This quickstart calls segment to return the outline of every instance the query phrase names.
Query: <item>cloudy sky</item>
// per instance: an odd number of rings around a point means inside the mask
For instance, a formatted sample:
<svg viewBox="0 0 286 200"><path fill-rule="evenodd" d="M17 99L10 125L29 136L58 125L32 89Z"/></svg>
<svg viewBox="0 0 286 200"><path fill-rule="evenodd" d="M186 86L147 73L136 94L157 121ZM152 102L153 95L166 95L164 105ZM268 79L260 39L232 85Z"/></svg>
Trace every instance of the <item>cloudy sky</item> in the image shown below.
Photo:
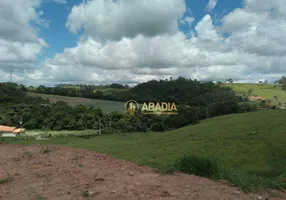
<svg viewBox="0 0 286 200"><path fill-rule="evenodd" d="M51 85L62 83L108 84L113 82L131 84L156 79L175 78L179 76L206 81L222 81L231 78L236 82L257 82L263 78L271 82L286 74L286 0L148 0L17 0L17 2L9 0L0 0L0 73L1 81L9 81L11 69L13 81L19 83L29 85Z"/></svg>

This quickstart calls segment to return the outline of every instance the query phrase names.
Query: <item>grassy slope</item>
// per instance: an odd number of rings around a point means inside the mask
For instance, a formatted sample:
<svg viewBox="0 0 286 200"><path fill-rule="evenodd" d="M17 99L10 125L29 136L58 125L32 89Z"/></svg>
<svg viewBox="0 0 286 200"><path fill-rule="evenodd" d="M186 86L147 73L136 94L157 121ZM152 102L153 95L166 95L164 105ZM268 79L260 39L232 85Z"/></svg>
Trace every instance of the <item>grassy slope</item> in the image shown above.
<svg viewBox="0 0 286 200"><path fill-rule="evenodd" d="M129 90L128 88L122 88L124 89L118 88L107 88L103 89L99 89L99 91L103 92L104 95L106 95L110 93L116 93L125 92Z"/></svg>
<svg viewBox="0 0 286 200"><path fill-rule="evenodd" d="M125 103L124 102L120 102L104 100L90 99L86 98L70 97L55 95L42 94L34 93L29 93L27 94L33 96L37 97L41 97L45 99L49 99L52 103L59 101L63 101L68 103L70 106L85 105L91 105L97 107L97 106L101 108L104 112L109 113L107 112L118 111L123 112L125 111L124 106Z"/></svg>
<svg viewBox="0 0 286 200"><path fill-rule="evenodd" d="M102 92L103 92L104 95L106 95L110 93L113 93L120 92L118 93L130 90L127 88L100 88L102 89L97 89L93 91L96 92L98 90ZM80 86L66 86L63 88L73 88L80 89Z"/></svg>
<svg viewBox="0 0 286 200"><path fill-rule="evenodd" d="M277 86L275 88L273 84L230 84L225 84L223 85L228 86L230 87L240 95L248 95L249 88L250 89L252 89L252 93L251 95L255 96L255 95L267 98L271 100L275 104L277 104L273 97L276 96L278 97L278 102L285 103L286 103L286 92L281 89L281 87Z"/></svg>
<svg viewBox="0 0 286 200"><path fill-rule="evenodd" d="M90 139L65 138L61 139L54 139L46 141L20 141L27 144L36 143L65 145L78 148L83 148L109 154L120 158L139 163L152 165L157 164L165 164L172 163L176 158L184 153L192 153L200 155L208 155L219 160L225 165L237 169L253 171L266 171L274 174L280 162L286 162L286 111L281 110L277 111L270 111L241 114L229 115L218 117L202 121L199 125L185 127L171 132L146 134L142 133L135 133L112 135L107 135Z"/></svg>
<svg viewBox="0 0 286 200"><path fill-rule="evenodd" d="M27 130L26 132L25 130L25 135L29 136L33 136L43 134L60 135L67 135L71 134L78 135L88 135L97 134L97 131L99 130L90 130L74 131L52 131L36 130Z"/></svg>

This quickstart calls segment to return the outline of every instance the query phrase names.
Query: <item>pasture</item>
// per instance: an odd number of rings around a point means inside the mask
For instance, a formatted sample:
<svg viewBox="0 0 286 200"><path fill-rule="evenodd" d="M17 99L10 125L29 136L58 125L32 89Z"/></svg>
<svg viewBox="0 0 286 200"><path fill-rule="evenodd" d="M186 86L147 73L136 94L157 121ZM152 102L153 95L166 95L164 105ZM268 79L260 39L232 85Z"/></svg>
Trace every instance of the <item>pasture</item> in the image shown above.
<svg viewBox="0 0 286 200"><path fill-rule="evenodd" d="M125 102L120 102L105 100L92 99L75 97L71 97L55 95L42 94L36 93L28 93L28 95L36 97L40 97L44 99L49 99L51 103L54 103L59 101L63 101L68 103L68 105L73 106L81 105L98 107L102 109L104 111L102 112L108 113L114 111L124 112L125 111L124 106Z"/></svg>
<svg viewBox="0 0 286 200"><path fill-rule="evenodd" d="M47 135L51 134L52 136L55 135L53 136L66 135L79 135L77 136L83 135L81 136L86 135L92 135L92 134L96 135L98 131L99 130L90 130L74 131L52 131L36 130L27 130L25 133L25 135L29 136L33 136L44 135L42 134Z"/></svg>
<svg viewBox="0 0 286 200"><path fill-rule="evenodd" d="M14 143L34 144L36 143L48 145L62 145L77 148L81 148L98 152L112 155L118 158L123 159L144 165L155 166L163 166L171 164L180 156L184 154L194 154L200 156L207 156L215 159L228 168L258 175L259 176L276 180L280 177L285 177L286 173L285 169L286 163L286 111L282 110L273 110L271 111L266 111L222 116L205 120L198 124L193 126L189 126L169 132L155 133L131 133L104 135L90 139L74 138L53 138L49 140L41 141L10 141Z"/></svg>
<svg viewBox="0 0 286 200"><path fill-rule="evenodd" d="M281 90L281 86L272 84L252 84L246 83L248 84L238 83L233 83L231 84L223 84L223 86L227 86L232 88L238 95L243 96L241 95L252 96L259 96L264 97L272 101L272 104L277 105L280 101L283 106L286 102L286 91ZM273 97L276 96L277 98L277 100Z"/></svg>

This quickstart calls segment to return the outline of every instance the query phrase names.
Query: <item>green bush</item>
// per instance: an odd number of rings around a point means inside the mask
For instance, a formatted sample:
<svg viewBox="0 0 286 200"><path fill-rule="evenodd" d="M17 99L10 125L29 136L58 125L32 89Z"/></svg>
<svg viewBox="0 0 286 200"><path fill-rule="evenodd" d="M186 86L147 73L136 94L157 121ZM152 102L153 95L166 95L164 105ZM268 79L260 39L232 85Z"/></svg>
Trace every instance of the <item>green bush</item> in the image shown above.
<svg viewBox="0 0 286 200"><path fill-rule="evenodd" d="M240 106L241 112L249 112L256 111L257 110L257 106L255 105L251 105L250 103L246 102L242 103Z"/></svg>
<svg viewBox="0 0 286 200"><path fill-rule="evenodd" d="M161 123L156 123L152 125L151 130L155 132L164 132L165 130L164 125Z"/></svg>
<svg viewBox="0 0 286 200"><path fill-rule="evenodd" d="M230 168L226 168L222 166L215 160L204 156L190 155L184 155L177 159L173 165L161 166L153 166L160 172L164 174L169 173L176 171L208 178L215 180L222 179L227 180L231 183L235 185L246 192L253 190L269 188L274 189L279 189L286 188L285 176L286 172L279 175L274 173L273 176L269 176L269 174L263 174L257 171L247 172L235 170Z"/></svg>
<svg viewBox="0 0 286 200"><path fill-rule="evenodd" d="M192 174L213 179L217 179L219 177L220 169L219 165L215 160L205 157L193 155L185 155L176 160L175 165L175 169L185 173Z"/></svg>

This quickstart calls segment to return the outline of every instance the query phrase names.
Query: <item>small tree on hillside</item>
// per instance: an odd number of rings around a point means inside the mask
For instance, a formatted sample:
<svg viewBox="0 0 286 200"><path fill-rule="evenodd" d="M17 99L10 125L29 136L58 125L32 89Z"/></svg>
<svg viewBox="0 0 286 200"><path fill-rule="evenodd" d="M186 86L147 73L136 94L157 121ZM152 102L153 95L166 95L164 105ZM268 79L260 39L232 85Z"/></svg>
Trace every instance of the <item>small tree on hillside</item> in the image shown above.
<svg viewBox="0 0 286 200"><path fill-rule="evenodd" d="M279 84L282 84L286 82L286 77L284 76L282 76L278 81Z"/></svg>
<svg viewBox="0 0 286 200"><path fill-rule="evenodd" d="M277 102L278 98L277 96L273 96L273 97Z"/></svg>
<svg viewBox="0 0 286 200"><path fill-rule="evenodd" d="M282 89L286 91L286 82L285 80L282 86Z"/></svg>

